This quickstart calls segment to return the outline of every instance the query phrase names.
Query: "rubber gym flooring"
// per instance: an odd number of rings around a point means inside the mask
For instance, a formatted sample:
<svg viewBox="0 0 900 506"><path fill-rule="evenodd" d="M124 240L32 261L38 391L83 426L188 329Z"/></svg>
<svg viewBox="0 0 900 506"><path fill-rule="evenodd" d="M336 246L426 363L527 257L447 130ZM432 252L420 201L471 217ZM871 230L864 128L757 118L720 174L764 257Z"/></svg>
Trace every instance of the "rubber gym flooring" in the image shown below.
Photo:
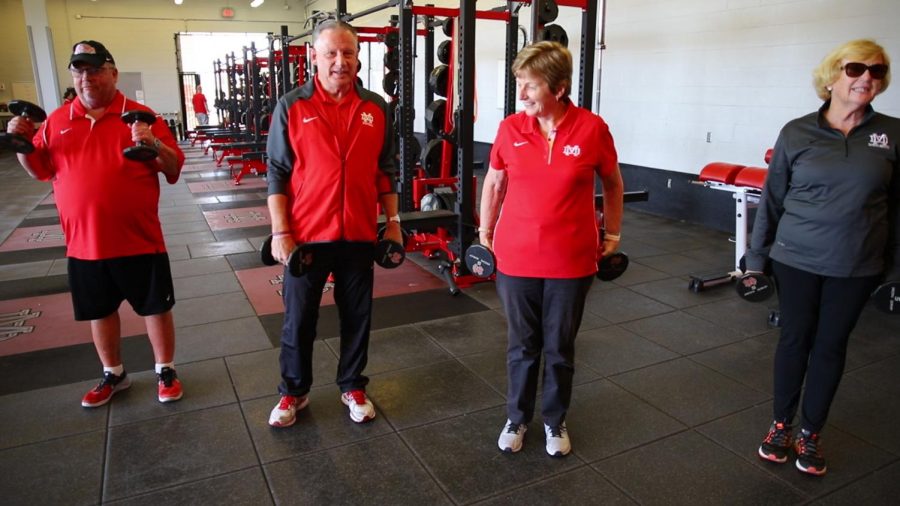
<svg viewBox="0 0 900 506"><path fill-rule="evenodd" d="M105 407L90 410L80 407L80 397L98 381L100 368L86 324L72 322L63 243L49 185L30 180L8 153L0 155L0 387L0 495L4 504L607 504L884 504L900 495L900 434L892 424L900 418L900 321L867 308L851 340L846 373L822 438L830 472L819 479L758 460L755 452L771 418L772 355L778 333L765 322L774 303L743 304L727 286L696 295L687 290L689 273L726 270L734 253L726 234L628 209L623 228L623 248L632 258L628 272L613 283L594 282L577 345L576 385L568 421L574 453L558 460L544 454L541 420L530 423L523 452L511 455L499 452L495 441L504 422L506 318L491 283L478 284L451 298L430 261L414 254L400 270L376 270L376 300L368 376L378 418L362 426L350 421L333 382L338 351L336 312L326 293L315 351L315 380L309 405L292 428L276 430L266 425L268 414L277 400L280 269L261 266L257 250L269 228L264 179L248 175L239 187L197 148L185 147L187 162L180 182L163 186L160 211L176 286L177 366L185 387L185 399L165 406L156 401L152 354L140 319L123 305L123 356L135 383Z"/></svg>

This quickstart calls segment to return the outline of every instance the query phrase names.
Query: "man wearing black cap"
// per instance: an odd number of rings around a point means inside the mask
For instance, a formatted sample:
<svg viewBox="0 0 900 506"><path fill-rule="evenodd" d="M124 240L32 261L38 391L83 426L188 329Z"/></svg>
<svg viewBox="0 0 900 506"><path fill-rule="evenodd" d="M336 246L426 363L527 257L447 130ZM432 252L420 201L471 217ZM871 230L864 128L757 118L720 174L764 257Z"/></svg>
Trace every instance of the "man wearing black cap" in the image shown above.
<svg viewBox="0 0 900 506"><path fill-rule="evenodd" d="M135 110L152 111L145 106L127 98L116 88L118 74L113 57L101 43L89 40L74 44L69 66L77 98L51 113L36 132L32 121L25 117L12 118L7 132L33 137L34 153L18 155L19 162L32 177L53 183L55 199L67 245L68 273L76 321L91 321L92 337L104 370L100 383L82 398L84 408L105 405L115 393L130 387L130 382L121 360L119 304L126 299L137 314L143 316L154 353L158 378L158 400L164 403L182 398L182 387L174 368L174 325L171 311L174 299L169 263L158 215L160 187L157 173L163 173L168 183L174 184L178 179L185 158L164 121L158 121L151 125L138 121L129 126L120 119L123 112ZM123 150L139 141L157 147L159 155L150 161L134 161L124 157Z"/></svg>

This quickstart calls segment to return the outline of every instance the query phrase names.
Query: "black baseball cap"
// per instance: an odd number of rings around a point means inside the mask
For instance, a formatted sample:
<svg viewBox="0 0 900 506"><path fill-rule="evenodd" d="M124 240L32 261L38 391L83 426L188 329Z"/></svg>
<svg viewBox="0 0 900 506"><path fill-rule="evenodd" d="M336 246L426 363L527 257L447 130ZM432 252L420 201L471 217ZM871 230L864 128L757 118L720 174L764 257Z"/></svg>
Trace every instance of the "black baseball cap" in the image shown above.
<svg viewBox="0 0 900 506"><path fill-rule="evenodd" d="M76 43L73 47L73 54L71 55L69 64L70 66L76 63L86 63L95 67L99 67L108 62L115 65L115 62L112 56L102 43L91 40L87 40Z"/></svg>

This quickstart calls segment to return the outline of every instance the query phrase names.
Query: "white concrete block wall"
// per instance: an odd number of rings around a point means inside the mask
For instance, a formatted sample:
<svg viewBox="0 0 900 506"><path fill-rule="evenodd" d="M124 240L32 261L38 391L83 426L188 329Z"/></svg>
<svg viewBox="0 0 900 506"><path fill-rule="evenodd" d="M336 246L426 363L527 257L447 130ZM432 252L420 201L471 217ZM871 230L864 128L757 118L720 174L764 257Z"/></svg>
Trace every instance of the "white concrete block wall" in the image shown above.
<svg viewBox="0 0 900 506"><path fill-rule="evenodd" d="M900 63L900 0L723 0L607 0L606 51L604 55L599 111L610 125L622 163L696 174L709 161L726 161L751 165L763 165L763 152L773 144L783 123L817 109L821 104L812 87L811 71L831 49L846 41L863 37L875 38ZM900 89L895 83L872 104L879 111L900 117Z"/></svg>

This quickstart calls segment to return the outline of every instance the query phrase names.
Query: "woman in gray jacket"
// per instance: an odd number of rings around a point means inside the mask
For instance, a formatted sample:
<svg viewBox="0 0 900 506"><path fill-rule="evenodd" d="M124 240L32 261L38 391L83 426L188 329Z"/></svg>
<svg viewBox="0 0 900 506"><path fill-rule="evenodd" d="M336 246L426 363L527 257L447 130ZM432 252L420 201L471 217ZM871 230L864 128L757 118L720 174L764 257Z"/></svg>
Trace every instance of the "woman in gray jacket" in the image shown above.
<svg viewBox="0 0 900 506"><path fill-rule="evenodd" d="M900 119L876 113L870 104L890 83L889 59L883 48L871 40L854 40L834 49L814 71L814 86L824 102L819 111L788 122L782 130L776 143L747 253L747 270L761 272L769 259L779 285L781 333L774 360L774 422L757 452L763 460L784 464L793 446L799 471L822 476L827 469L818 438L843 373L849 336L868 298L885 274L896 279L900 262L898 204L900 200ZM796 435L792 442L792 423L806 382Z"/></svg>

